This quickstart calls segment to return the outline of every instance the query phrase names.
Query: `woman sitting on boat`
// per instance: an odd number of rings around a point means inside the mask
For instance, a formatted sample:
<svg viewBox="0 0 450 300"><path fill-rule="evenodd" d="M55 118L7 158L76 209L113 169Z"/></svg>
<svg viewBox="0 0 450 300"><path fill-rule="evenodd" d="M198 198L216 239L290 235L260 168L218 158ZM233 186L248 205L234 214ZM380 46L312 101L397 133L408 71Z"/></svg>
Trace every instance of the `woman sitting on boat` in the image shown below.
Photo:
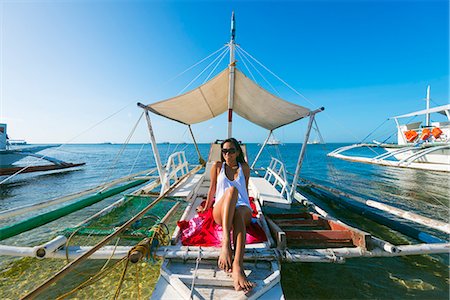
<svg viewBox="0 0 450 300"><path fill-rule="evenodd" d="M232 137L222 142L221 147L221 160L214 163L211 169L211 182L205 207L200 206L197 208L199 212L203 212L213 206L213 217L215 222L223 227L223 237L220 256L219 254L218 267L232 274L235 289L247 291L253 288L254 284L247 280L244 271L243 260L245 248L246 232L246 227L251 223L252 211L250 205L248 193L248 183L250 175L250 169L244 158L242 150L237 140ZM234 260L232 260L232 250L230 236L231 229L233 229Z"/></svg>

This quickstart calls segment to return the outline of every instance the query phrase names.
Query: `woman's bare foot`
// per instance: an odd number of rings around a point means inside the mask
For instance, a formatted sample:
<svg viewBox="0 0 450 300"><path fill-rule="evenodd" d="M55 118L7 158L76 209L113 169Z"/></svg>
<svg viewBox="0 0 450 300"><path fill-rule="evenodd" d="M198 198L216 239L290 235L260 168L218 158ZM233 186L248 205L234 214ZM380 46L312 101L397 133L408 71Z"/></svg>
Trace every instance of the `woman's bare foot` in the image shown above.
<svg viewBox="0 0 450 300"><path fill-rule="evenodd" d="M238 265L234 264L233 263L232 275L234 287L236 291L238 291L242 290L246 292L250 291L251 289L255 287L255 283L249 281L246 276L242 267Z"/></svg>
<svg viewBox="0 0 450 300"><path fill-rule="evenodd" d="M227 272L231 272L232 264L232 251L230 243L225 243L225 241L223 241L223 243L220 254L218 260L218 267L223 270Z"/></svg>

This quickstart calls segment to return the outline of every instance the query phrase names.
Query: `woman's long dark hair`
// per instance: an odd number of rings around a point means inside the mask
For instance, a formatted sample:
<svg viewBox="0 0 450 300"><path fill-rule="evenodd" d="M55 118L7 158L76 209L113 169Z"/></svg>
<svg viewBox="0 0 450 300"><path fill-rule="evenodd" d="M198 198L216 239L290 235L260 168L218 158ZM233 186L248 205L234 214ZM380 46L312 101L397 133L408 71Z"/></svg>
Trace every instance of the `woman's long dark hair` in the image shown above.
<svg viewBox="0 0 450 300"><path fill-rule="evenodd" d="M221 149L223 149L224 144L228 142L233 144L236 149L239 153L239 154L236 159L238 163L245 163L245 160L242 149L238 141L234 138L228 138L221 143ZM221 161L224 162L225 162L225 160L222 151L221 153Z"/></svg>

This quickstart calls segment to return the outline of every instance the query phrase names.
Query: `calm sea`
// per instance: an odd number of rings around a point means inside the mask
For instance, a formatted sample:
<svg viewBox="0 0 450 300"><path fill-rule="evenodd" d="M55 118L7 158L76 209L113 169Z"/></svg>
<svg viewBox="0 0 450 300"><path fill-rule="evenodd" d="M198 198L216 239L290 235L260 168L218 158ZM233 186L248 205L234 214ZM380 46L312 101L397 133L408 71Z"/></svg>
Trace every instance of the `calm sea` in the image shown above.
<svg viewBox="0 0 450 300"><path fill-rule="evenodd" d="M282 286L287 299L402 299L409 298L432 299L449 299L449 255L428 255L391 258L360 258L348 259L345 264L310 263L282 264ZM301 175L308 180L379 201L429 217L449 222L450 179L449 174L383 167L342 161L326 157L327 153L343 145L339 144L309 145ZM147 169L155 165L149 145L134 144L126 146L113 144L96 145L65 145L59 148L47 149L43 153L70 162L86 162L86 166L70 171L19 175L1 186L0 211L20 206L44 201L96 186L105 182ZM18 259L0 256L1 279L0 284L0 298L15 299L63 266L63 262L48 263L34 259ZM46 225L1 242L1 244L31 246L40 244L53 238L58 231L75 225L120 197L119 195L100 202ZM315 194L309 196L330 213L349 224L394 243L406 243L414 241L385 227L349 211L342 205ZM288 172L294 173L301 144L287 144L267 147L257 166L267 166L271 156L284 160ZM197 155L192 144L160 144L159 149L163 162L172 152L183 150L190 162L197 163ZM248 154L251 163L259 149L258 144L247 144ZM2 221L2 227L37 213L36 212ZM207 158L209 145L201 143L200 148L203 157ZM90 293L77 297L105 298L104 294ZM447 235L437 232L430 232L443 239L448 239ZM156 268L151 275L155 280L158 276Z"/></svg>

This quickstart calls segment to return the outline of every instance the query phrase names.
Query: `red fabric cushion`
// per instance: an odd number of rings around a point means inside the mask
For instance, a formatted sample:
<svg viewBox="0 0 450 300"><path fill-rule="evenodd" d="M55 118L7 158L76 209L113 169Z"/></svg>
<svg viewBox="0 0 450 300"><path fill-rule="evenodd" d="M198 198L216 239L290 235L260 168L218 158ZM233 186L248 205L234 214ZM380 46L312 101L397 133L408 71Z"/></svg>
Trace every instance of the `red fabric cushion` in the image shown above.
<svg viewBox="0 0 450 300"><path fill-rule="evenodd" d="M212 215L213 207L204 212L197 215L192 219L188 221L180 221L176 224L181 228L181 241L184 246L220 246L223 232L221 226L215 223ZM252 219L252 223L247 227L246 244L250 244L262 242L267 240L264 232L260 225ZM252 209L252 216L254 219L257 215L256 208L253 197L250 197L250 202ZM205 200L201 205L205 205Z"/></svg>

